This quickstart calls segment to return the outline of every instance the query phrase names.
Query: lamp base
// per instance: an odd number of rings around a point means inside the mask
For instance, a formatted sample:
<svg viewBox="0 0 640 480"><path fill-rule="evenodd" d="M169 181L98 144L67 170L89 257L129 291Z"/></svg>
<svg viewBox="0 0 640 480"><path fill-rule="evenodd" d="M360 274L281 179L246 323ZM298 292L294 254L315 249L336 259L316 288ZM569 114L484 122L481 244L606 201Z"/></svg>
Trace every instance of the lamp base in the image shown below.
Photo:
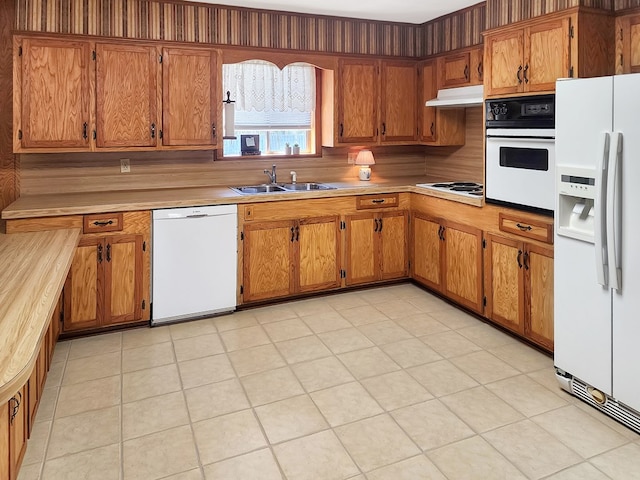
<svg viewBox="0 0 640 480"><path fill-rule="evenodd" d="M359 170L359 180L364 181L369 181L371 178L371 168L368 166L361 166Z"/></svg>

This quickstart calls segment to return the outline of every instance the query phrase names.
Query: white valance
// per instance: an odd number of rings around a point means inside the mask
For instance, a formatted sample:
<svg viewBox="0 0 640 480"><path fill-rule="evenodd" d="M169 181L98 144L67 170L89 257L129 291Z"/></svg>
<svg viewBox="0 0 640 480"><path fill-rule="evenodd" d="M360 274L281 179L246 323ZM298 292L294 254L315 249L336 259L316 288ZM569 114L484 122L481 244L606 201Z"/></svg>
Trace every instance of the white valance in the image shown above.
<svg viewBox="0 0 640 480"><path fill-rule="evenodd" d="M265 61L254 60L240 63L223 65L223 98L226 98L226 92L231 91L231 99L236 101L236 111L281 112L297 111L302 112L312 112L315 107L315 68L307 64L291 64L280 70L276 65Z"/></svg>

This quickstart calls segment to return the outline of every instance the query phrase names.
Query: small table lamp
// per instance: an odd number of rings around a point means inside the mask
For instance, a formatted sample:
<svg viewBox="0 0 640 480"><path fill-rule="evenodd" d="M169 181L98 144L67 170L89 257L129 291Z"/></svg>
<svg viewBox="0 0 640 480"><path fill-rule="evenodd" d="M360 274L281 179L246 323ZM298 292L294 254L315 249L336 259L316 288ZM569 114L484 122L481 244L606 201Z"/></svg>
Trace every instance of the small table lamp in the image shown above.
<svg viewBox="0 0 640 480"><path fill-rule="evenodd" d="M360 181L369 181L371 177L371 170L370 165L376 164L375 163L374 157L371 151L366 149L358 152L355 162L356 165L360 165L359 176Z"/></svg>

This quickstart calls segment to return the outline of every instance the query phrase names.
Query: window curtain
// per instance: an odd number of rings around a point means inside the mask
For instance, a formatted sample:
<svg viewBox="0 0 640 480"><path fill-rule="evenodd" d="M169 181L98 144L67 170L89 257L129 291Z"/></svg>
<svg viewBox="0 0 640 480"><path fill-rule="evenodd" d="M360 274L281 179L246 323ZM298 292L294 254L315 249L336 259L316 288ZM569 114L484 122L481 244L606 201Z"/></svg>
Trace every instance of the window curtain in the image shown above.
<svg viewBox="0 0 640 480"><path fill-rule="evenodd" d="M236 101L236 111L241 112L257 111L262 112L290 112L295 111L308 113L313 111L315 107L315 68L306 64L292 64L287 66L282 70L270 62L254 60L235 64L223 64L223 77L224 99L228 90L231 94L231 99Z"/></svg>

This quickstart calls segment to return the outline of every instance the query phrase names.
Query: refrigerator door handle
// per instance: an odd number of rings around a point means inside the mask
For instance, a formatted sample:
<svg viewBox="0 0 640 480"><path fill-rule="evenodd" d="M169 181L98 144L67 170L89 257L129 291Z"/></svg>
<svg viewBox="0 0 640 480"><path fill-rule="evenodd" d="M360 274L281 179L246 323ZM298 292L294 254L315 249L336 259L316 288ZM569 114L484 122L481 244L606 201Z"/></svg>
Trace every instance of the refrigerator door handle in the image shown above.
<svg viewBox="0 0 640 480"><path fill-rule="evenodd" d="M610 132L605 132L602 136L602 145L597 158L596 173L596 177L595 181L596 185L595 212L595 232L594 232L596 263L596 269L597 283L605 287L608 287L607 251L606 242L606 192L607 172L610 149Z"/></svg>
<svg viewBox="0 0 640 480"><path fill-rule="evenodd" d="M622 147L622 134L619 132L613 132L612 137L609 158L609 166L607 174L606 211L607 253L609 261L609 287L620 291L621 287L620 251L621 227L619 219L620 219L621 196L620 174Z"/></svg>

